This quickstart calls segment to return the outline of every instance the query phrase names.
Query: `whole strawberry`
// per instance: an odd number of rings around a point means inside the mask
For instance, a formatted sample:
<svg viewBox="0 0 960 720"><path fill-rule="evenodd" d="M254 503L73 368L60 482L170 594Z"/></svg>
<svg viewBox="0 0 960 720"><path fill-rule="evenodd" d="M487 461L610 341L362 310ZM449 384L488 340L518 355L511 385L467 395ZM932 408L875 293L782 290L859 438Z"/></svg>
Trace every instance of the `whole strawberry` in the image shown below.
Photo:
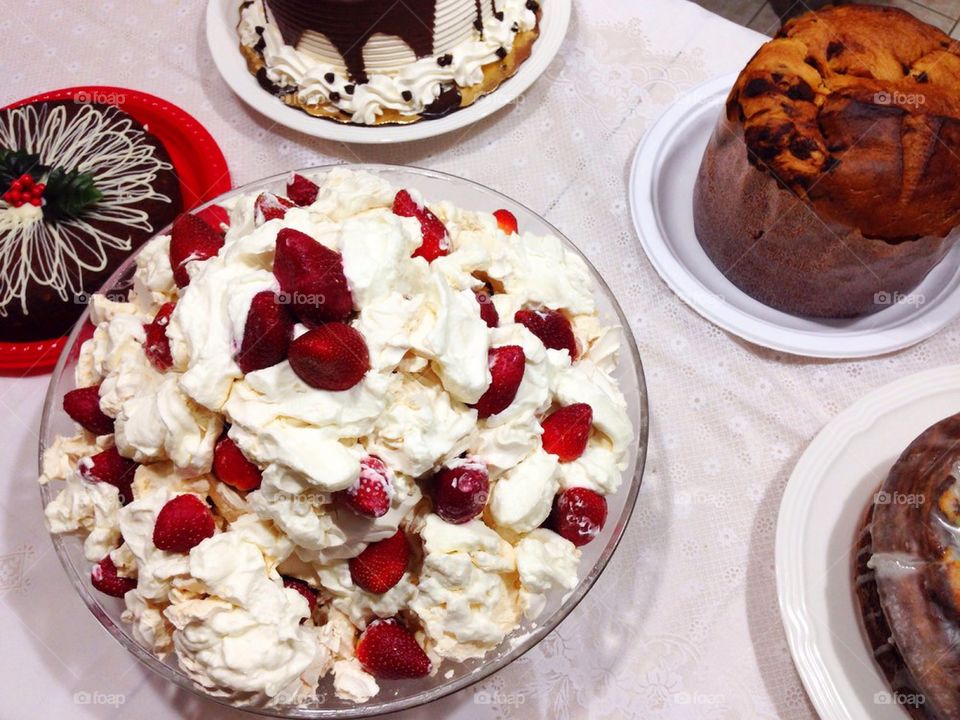
<svg viewBox="0 0 960 720"><path fill-rule="evenodd" d="M173 498L166 503L158 514L153 533L153 543L159 549L171 552L186 553L205 539L213 536L215 529L214 518L207 504L194 494L184 494Z"/></svg>
<svg viewBox="0 0 960 720"><path fill-rule="evenodd" d="M202 219L185 212L177 218L172 226L169 253L169 258L175 281L178 287L182 288L189 284L189 274L187 270L187 264L192 261L203 261L217 255L224 242L223 237Z"/></svg>
<svg viewBox="0 0 960 720"><path fill-rule="evenodd" d="M289 353L289 362L295 373L307 384L315 388L333 391L346 391L359 383L370 368L369 353L363 336L351 326L341 323L327 323L300 336L291 343Z"/></svg>
<svg viewBox="0 0 960 720"><path fill-rule="evenodd" d="M465 523L482 514L489 495L489 478L485 464L477 458L465 458L456 461L438 471L431 481L431 493L436 514L448 523L459 524Z"/></svg>
<svg viewBox="0 0 960 720"><path fill-rule="evenodd" d="M95 435L106 435L114 432L114 420L100 410L100 398L99 393L100 385L71 390L65 394L63 400L63 409L72 419L84 428Z"/></svg>
<svg viewBox="0 0 960 720"><path fill-rule="evenodd" d="M343 268L342 256L304 233L290 228L284 228L278 233L273 271L297 318L306 325L313 327L329 322L347 320L353 312L353 299Z"/></svg>
<svg viewBox="0 0 960 720"><path fill-rule="evenodd" d="M554 505L547 523L553 530L577 546L582 546L592 541L602 531L607 515L607 504L605 498L592 490L580 487L573 487L562 492L555 498Z"/></svg>
<svg viewBox="0 0 960 720"><path fill-rule="evenodd" d="M287 195L297 206L305 206L310 205L316 200L319 189L317 185L307 178L298 174L294 174L287 185Z"/></svg>
<svg viewBox="0 0 960 720"><path fill-rule="evenodd" d="M133 500L132 486L138 463L121 456L114 446L92 456L83 458L78 463L78 470L82 479L88 482L102 482L112 485L118 489L121 503L125 505Z"/></svg>
<svg viewBox="0 0 960 720"><path fill-rule="evenodd" d="M589 404L583 403L578 403L560 408L544 419L541 423L543 429L542 442L545 451L558 456L559 460L564 463L573 461L579 458L586 448L592 428L593 413Z"/></svg>
<svg viewBox="0 0 960 720"><path fill-rule="evenodd" d="M383 461L373 456L367 456L361 460L359 477L351 487L337 492L336 496L358 514L365 517L376 518L381 517L387 513L390 507L393 494L392 483L393 473Z"/></svg>
<svg viewBox="0 0 960 720"><path fill-rule="evenodd" d="M254 295L246 319L241 347L236 357L236 362L244 374L276 365L286 359L293 334L294 322L287 308L274 291L264 290Z"/></svg>
<svg viewBox="0 0 960 720"><path fill-rule="evenodd" d="M162 305L151 322L144 325L145 338L144 351L147 357L158 371L164 372L172 366L173 362L169 339L166 332L172 314L177 303L169 302Z"/></svg>
<svg viewBox="0 0 960 720"><path fill-rule="evenodd" d="M542 341L546 348L557 350L567 350L572 360L576 360L578 354L576 340L570 322L562 313L547 309L537 310L520 310L515 315L514 321L523 325Z"/></svg>
<svg viewBox="0 0 960 720"><path fill-rule="evenodd" d="M262 473L258 466L248 460L234 441L225 434L218 440L214 450L213 471L219 480L241 491L247 492L259 488L262 480Z"/></svg>
<svg viewBox="0 0 960 720"><path fill-rule="evenodd" d="M91 582L94 588L110 596L121 598L130 590L134 589L137 584L136 579L118 576L115 564L108 553L98 564L94 566L91 572Z"/></svg>
<svg viewBox="0 0 960 720"><path fill-rule="evenodd" d="M431 662L414 637L395 618L375 620L369 624L359 639L356 649L356 656L364 669L378 679L412 679L424 677L431 672Z"/></svg>
<svg viewBox="0 0 960 720"><path fill-rule="evenodd" d="M491 384L474 406L478 412L478 417L482 419L499 413L508 408L515 398L525 371L525 354L522 346L510 345L490 349L488 357L489 368L491 375Z"/></svg>
<svg viewBox="0 0 960 720"><path fill-rule="evenodd" d="M349 560L349 570L354 584L368 592L379 594L385 593L399 582L406 570L409 558L409 545L402 530L398 530L393 536L380 541L369 544L360 554Z"/></svg>

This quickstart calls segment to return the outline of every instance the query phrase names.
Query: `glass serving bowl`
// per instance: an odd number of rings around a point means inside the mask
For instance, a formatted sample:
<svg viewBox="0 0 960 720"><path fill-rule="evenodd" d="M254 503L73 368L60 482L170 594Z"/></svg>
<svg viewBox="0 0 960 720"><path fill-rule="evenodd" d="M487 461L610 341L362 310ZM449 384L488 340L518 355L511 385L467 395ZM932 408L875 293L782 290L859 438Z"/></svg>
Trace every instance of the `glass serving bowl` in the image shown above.
<svg viewBox="0 0 960 720"><path fill-rule="evenodd" d="M335 697L329 677L322 679L316 699L308 704L244 708L265 716L288 718L360 718L417 707L465 688L490 676L533 648L573 610L595 583L616 549L630 519L641 484L648 434L648 412L646 388L640 357L626 317L602 277L571 241L536 213L504 195L476 183L436 171L408 167L357 164L349 168L379 174L397 187L417 188L429 202L447 200L462 208L489 212L502 207L513 212L522 231L555 235L586 262L596 285L596 302L602 319L623 329L620 362L615 375L628 402L628 413L635 429L636 443L631 447L623 484L616 494L608 496L608 522L598 538L582 548L578 585L567 594L556 592L547 596L547 605L536 622L525 621L496 649L482 658L461 663L445 662L437 674L420 680L380 681L380 694L361 706ZM172 683L217 702L229 705L227 700L211 695L195 684L178 666L174 653L162 661L135 640L128 626L120 620L124 601L94 591L89 581L91 564L84 558L81 539L71 535L51 535L56 553L75 589L97 620L137 659ZM62 409L62 396L74 386L74 370L89 317L89 309L78 322L53 373L44 406L40 438L40 458L57 435L72 435L74 424ZM200 207L213 205L242 194L263 191L284 194L289 172L254 182L224 194ZM115 296L129 289L136 264L132 256L116 272L99 292ZM57 482L39 486L44 506L53 499L63 483ZM296 171L305 174L323 173L335 166L322 166Z"/></svg>

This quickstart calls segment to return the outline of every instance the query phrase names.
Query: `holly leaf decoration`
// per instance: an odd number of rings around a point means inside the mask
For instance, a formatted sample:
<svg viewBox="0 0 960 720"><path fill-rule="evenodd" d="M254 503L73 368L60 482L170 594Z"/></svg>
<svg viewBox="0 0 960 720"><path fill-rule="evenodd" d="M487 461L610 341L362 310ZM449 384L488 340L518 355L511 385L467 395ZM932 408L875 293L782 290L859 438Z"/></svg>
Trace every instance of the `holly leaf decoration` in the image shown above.
<svg viewBox="0 0 960 720"><path fill-rule="evenodd" d="M77 216L86 208L101 199L102 194L94 184L92 175L75 171L68 171L58 167L51 171L46 180L46 188L43 195L44 199L43 211L45 218L55 221Z"/></svg>
<svg viewBox="0 0 960 720"><path fill-rule="evenodd" d="M39 156L22 150L11 150L0 146L0 192L10 186L13 181L25 174L29 174L38 182L45 182L42 211L46 219L52 221L62 220L78 216L88 207L102 198L102 192L96 188L92 175L74 170L47 166L40 162Z"/></svg>

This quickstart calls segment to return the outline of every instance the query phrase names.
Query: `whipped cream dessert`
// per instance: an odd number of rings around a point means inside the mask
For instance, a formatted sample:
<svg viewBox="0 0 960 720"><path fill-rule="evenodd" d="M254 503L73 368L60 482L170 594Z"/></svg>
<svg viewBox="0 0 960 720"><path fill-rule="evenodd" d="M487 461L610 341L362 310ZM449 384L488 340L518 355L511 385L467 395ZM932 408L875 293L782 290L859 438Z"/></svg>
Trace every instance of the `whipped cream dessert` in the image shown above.
<svg viewBox="0 0 960 720"><path fill-rule="evenodd" d="M319 117L362 125L408 123L442 116L469 105L510 77L529 56L539 33L540 3L536 0L410 0L398 3L393 0L251 0L242 4L238 29L241 48L249 68L263 88L278 96L284 102Z"/></svg>
<svg viewBox="0 0 960 720"><path fill-rule="evenodd" d="M201 689L239 704L314 704L319 683L328 683L337 697L360 704L379 694L381 682L421 678L491 653L577 587L581 550L604 528L607 495L618 492L635 435L615 378L621 331L598 318L589 270L557 237L520 233L510 212L469 212L445 202L427 205L416 191L397 188L375 174L334 169L322 177L292 176L285 196L257 192L230 200L227 222L209 224L199 216L181 215L170 234L154 238L137 257L134 284L125 303L94 296L91 309L93 335L83 343L64 409L77 423L75 435L59 438L45 451L41 483L63 483L45 513L50 532L80 535L96 590L122 599L133 636L160 658L171 656Z"/></svg>

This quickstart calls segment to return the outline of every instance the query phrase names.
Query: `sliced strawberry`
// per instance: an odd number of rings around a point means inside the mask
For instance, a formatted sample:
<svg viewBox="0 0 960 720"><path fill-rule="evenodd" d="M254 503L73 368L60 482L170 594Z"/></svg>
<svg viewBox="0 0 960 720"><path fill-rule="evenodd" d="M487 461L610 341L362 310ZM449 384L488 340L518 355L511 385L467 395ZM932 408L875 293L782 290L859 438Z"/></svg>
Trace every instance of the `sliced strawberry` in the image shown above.
<svg viewBox="0 0 960 720"><path fill-rule="evenodd" d="M544 419L541 424L543 429L542 442L545 451L558 456L560 462L568 462L578 459L584 452L591 432L593 415L591 405L584 403L578 403L560 408Z"/></svg>
<svg viewBox="0 0 960 720"><path fill-rule="evenodd" d="M480 315L488 327L493 328L499 326L499 316L496 308L492 301L492 295L487 289L482 290L475 290L475 295L480 306Z"/></svg>
<svg viewBox="0 0 960 720"><path fill-rule="evenodd" d="M83 458L78 462L78 468L81 478L89 482L105 482L118 488L121 502L124 506L133 500L132 485L138 463L121 456L114 446L92 456Z"/></svg>
<svg viewBox="0 0 960 720"><path fill-rule="evenodd" d="M562 313L547 309L538 310L520 310L515 314L514 321L523 325L542 341L546 348L557 350L568 350L572 361L577 359L577 349L576 340L570 322Z"/></svg>
<svg viewBox="0 0 960 720"><path fill-rule="evenodd" d="M389 619L377 619L369 623L359 640L356 649L356 657L367 672L379 679L413 679L427 676L431 670L431 662L412 634L407 631L394 617Z"/></svg>
<svg viewBox="0 0 960 720"><path fill-rule="evenodd" d="M402 189L396 194L392 210L395 214L402 217L414 217L419 220L422 234L422 243L412 255L414 257L422 257L429 263L439 257L449 254L451 246L449 235L442 221L424 205L418 204L407 190Z"/></svg>
<svg viewBox="0 0 960 720"><path fill-rule="evenodd" d="M373 456L367 456L360 461L360 473L357 481L350 487L335 494L355 512L361 516L375 518L381 517L387 513L390 508L393 493L392 486L393 473L383 461Z"/></svg>
<svg viewBox="0 0 960 720"><path fill-rule="evenodd" d="M253 297L244 326L244 333L240 349L235 359L244 374L276 365L286 359L293 335L294 323L288 309L274 291L265 290L258 293Z"/></svg>
<svg viewBox="0 0 960 720"><path fill-rule="evenodd" d="M262 480L262 473L258 466L248 460L234 441L225 434L218 440L214 450L213 471L219 480L241 491L250 491L259 488Z"/></svg>
<svg viewBox="0 0 960 720"><path fill-rule="evenodd" d="M187 264L192 261L203 261L216 256L223 245L223 237L207 223L195 215L184 213L177 218L172 227L169 254L170 262L177 286L182 288L189 284L189 275L187 271Z"/></svg>
<svg viewBox="0 0 960 720"><path fill-rule="evenodd" d="M144 325L145 336L144 351L148 358L157 370L164 372L172 366L173 362L171 350L168 337L165 330L169 324L171 315L176 305L173 301L162 305L155 316L152 322Z"/></svg>
<svg viewBox="0 0 960 720"><path fill-rule="evenodd" d="M215 204L194 213L201 219L211 226L218 234L224 234L224 226L229 227L230 223L229 214L226 208Z"/></svg>
<svg viewBox="0 0 960 720"><path fill-rule="evenodd" d="M457 524L468 522L482 513L487 501L489 492L489 478L485 464L477 458L463 458L455 461L448 466L441 469L433 478L431 488L435 512L446 522Z"/></svg>
<svg viewBox="0 0 960 720"><path fill-rule="evenodd" d="M359 383L370 368L369 354L365 340L357 330L343 323L332 322L313 329L300 336L291 343L289 353L289 362L295 373L307 384L318 389L337 391L347 390Z"/></svg>
<svg viewBox="0 0 960 720"><path fill-rule="evenodd" d="M308 604L309 608L310 616L312 616L316 610L318 599L318 593L309 584L302 580L287 576L282 576L282 579L284 587L294 590L304 597Z"/></svg>
<svg viewBox="0 0 960 720"><path fill-rule="evenodd" d="M385 593L399 582L405 572L409 558L409 546L403 530L398 530L394 535L386 539L369 544L360 554L348 561L351 577L355 585L369 592L378 594Z"/></svg>
<svg viewBox="0 0 960 720"><path fill-rule="evenodd" d="M492 380L490 386L474 406L478 411L478 417L482 419L499 413L506 409L514 400L525 371L525 354L521 346L510 345L490 349L488 356L488 362Z"/></svg>
<svg viewBox="0 0 960 720"><path fill-rule="evenodd" d="M94 588L108 595L120 598L124 597L125 593L135 588L137 584L136 579L118 576L116 567L108 553L98 564L94 566L91 572L91 582Z"/></svg>
<svg viewBox="0 0 960 720"><path fill-rule="evenodd" d="M66 413L76 422L90 432L96 435L106 435L114 432L114 420L101 411L99 401L99 385L71 390L64 395L63 402L63 407Z"/></svg>
<svg viewBox="0 0 960 720"><path fill-rule="evenodd" d="M497 221L498 226L505 234L517 234L518 230L518 223L516 217L509 211L505 209L499 209L493 212L493 214Z"/></svg>
<svg viewBox="0 0 960 720"><path fill-rule="evenodd" d="M159 549L172 552L186 553L205 539L213 536L215 529L215 522L209 506L194 494L182 494L168 501L159 512L153 531L153 543Z"/></svg>
<svg viewBox="0 0 960 720"><path fill-rule="evenodd" d="M287 198L270 193L264 192L256 198L254 205L255 217L255 224L260 225L274 219L281 219L285 216L287 209L294 207L294 203Z"/></svg>
<svg viewBox="0 0 960 720"><path fill-rule="evenodd" d="M603 496L587 488L573 487L562 492L555 498L554 505L547 523L553 530L577 546L585 545L594 539L603 528L607 514L607 503Z"/></svg>
<svg viewBox="0 0 960 720"><path fill-rule="evenodd" d="M278 233L273 271L283 292L289 296L294 312L300 321L312 327L328 322L347 320L353 311L353 299L343 268L342 256L302 232L289 228L284 228Z"/></svg>
<svg viewBox="0 0 960 720"><path fill-rule="evenodd" d="M306 177L294 173L291 180L287 185L287 194L292 201L299 206L305 206L310 205L316 200L319 189L317 185Z"/></svg>

